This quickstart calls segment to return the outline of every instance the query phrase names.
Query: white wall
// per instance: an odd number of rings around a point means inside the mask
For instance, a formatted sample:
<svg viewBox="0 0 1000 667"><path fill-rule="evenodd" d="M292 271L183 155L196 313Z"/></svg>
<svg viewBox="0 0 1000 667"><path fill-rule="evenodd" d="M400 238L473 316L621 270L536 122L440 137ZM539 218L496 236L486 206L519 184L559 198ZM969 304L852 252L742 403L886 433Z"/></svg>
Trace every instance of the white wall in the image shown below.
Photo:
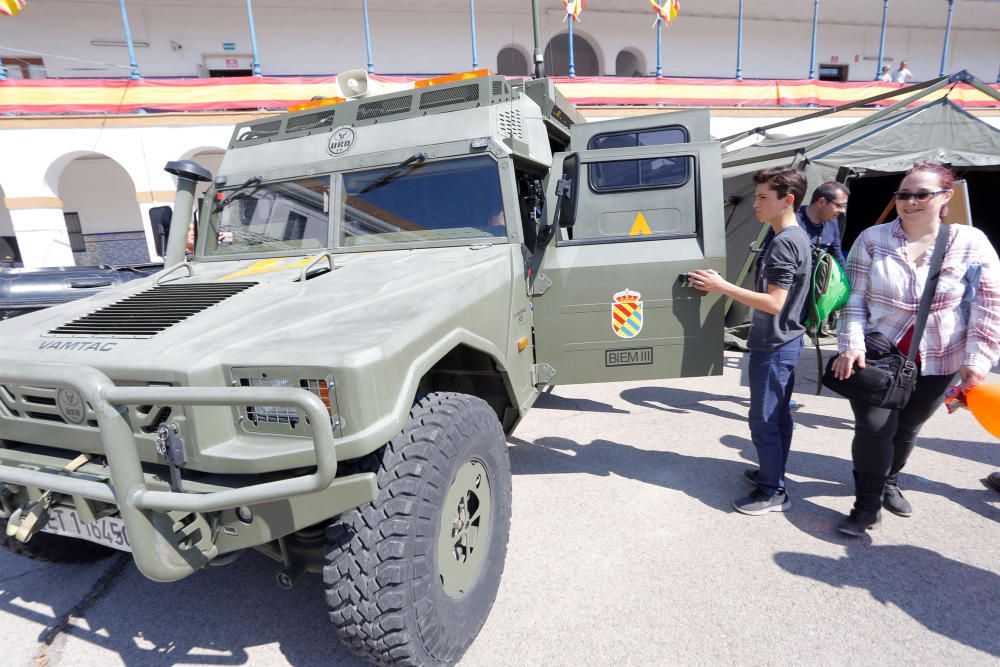
<svg viewBox="0 0 1000 667"><path fill-rule="evenodd" d="M18 17L3 22L2 46L44 53L48 75L64 77L127 76L128 55L124 47L92 47L91 40L123 40L123 28L117 3L100 3L35 0ZM197 76L204 55L250 54L249 30L243 2L222 6L210 2L182 5L169 1L155 4L129 3L129 12L134 38L151 46L136 49L139 71L146 76ZM332 74L352 67L364 67L367 61L360 10L329 7L322 4L282 6L258 2L253 5L263 74ZM370 16L375 72L424 74L468 70L472 63L467 3L455 2L451 9L389 11L373 5ZM673 26L663 29L663 66L667 76L730 77L735 75L737 26L736 18L696 16L699 6L689 2ZM747 78L806 78L809 68L811 23L747 18L744 22L743 75ZM591 5L577 26L598 50L603 74L614 75L615 56L622 48L633 47L643 53L648 71L656 65L656 37L650 13L621 13ZM826 2L817 39L817 62L828 62L833 55L849 65L851 80L873 80L876 63L862 58L878 56L879 22L873 18L868 25L823 24L823 17L835 15L832 3ZM528 13L478 2L477 27L479 65L496 69L496 54L510 42L532 52L532 32ZM892 22L906 19L902 11L894 6L886 41L886 55L896 63L905 57L919 80L938 75L943 39L943 9L940 29L894 27ZM985 81L995 81L1000 60L1000 30L954 29L947 71L967 69ZM556 2L542 15L543 42L566 29ZM117 67L57 58L53 55L122 65ZM969 3L958 5L956 17L969 13ZM235 44L232 52L223 51L225 41ZM171 40L183 48L173 51Z"/></svg>

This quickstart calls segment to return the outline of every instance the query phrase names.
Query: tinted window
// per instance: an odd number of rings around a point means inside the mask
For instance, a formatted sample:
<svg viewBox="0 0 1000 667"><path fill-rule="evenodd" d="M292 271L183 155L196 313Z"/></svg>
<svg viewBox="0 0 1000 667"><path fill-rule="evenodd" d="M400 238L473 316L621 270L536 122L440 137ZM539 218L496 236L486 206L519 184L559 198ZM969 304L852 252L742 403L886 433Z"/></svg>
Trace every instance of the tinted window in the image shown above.
<svg viewBox="0 0 1000 667"><path fill-rule="evenodd" d="M688 178L687 160L681 159L654 158L639 160L625 160L591 164L589 168L590 187L599 192L665 187L671 187L683 184ZM688 136L684 127L673 127L610 133L595 136L590 140L588 148L594 150L687 143Z"/></svg>
<svg viewBox="0 0 1000 667"><path fill-rule="evenodd" d="M415 164L398 172L394 166L343 174L345 198L343 232L345 245L351 246L400 242L428 241L507 236L497 163L489 157L478 156Z"/></svg>

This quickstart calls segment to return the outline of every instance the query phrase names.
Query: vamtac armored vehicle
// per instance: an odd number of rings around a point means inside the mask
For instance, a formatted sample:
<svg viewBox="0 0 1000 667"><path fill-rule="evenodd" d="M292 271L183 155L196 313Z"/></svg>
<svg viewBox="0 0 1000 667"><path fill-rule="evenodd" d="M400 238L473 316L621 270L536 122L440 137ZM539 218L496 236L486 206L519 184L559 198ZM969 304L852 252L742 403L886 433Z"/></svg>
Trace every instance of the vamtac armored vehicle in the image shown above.
<svg viewBox="0 0 1000 667"><path fill-rule="evenodd" d="M0 507L7 550L49 561L84 561L125 549L148 578L167 583L255 548L279 561L278 582L287 588L302 571L321 572L332 621L346 645L377 663L438 664L458 661L487 619L503 571L510 525L511 479L505 436L513 430L546 385L681 377L722 373L722 302L689 286L681 275L695 268L724 268L724 241L719 147L708 140L707 110L586 123L545 78L516 82L481 72L419 82L415 89L355 100L319 100L298 111L238 125L217 175L187 161L167 164L179 183L165 270L98 295L0 322ZM195 184L210 179L193 256L183 254Z"/></svg>

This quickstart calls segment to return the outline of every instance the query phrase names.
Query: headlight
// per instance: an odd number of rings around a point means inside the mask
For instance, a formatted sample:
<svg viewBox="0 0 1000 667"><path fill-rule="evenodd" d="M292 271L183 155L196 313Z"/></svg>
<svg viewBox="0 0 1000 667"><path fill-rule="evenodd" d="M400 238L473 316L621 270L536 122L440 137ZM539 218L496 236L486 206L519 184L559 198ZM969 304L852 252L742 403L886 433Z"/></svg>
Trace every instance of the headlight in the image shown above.
<svg viewBox="0 0 1000 667"><path fill-rule="evenodd" d="M342 421L338 415L332 375L323 375L320 369L294 369L302 373L302 377L296 378L290 377L289 369L261 369L233 368L233 385L248 387L282 387L306 389L318 397L326 407L336 434L339 435ZM298 425L304 421L304 417L297 408L288 406L258 405L244 405L240 410L244 423L256 430L271 432L283 432L304 435Z"/></svg>

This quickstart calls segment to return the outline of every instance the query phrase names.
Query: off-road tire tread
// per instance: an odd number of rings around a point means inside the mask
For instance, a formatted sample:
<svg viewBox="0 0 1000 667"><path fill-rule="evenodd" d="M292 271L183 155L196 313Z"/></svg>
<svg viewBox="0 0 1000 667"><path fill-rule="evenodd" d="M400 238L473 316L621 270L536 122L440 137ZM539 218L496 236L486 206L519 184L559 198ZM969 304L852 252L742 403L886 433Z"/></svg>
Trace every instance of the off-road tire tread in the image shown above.
<svg viewBox="0 0 1000 667"><path fill-rule="evenodd" d="M6 534L7 519L0 519L0 545L7 551L16 555L41 562L69 564L80 564L94 562L113 555L116 550L85 540L44 533L37 533L26 544Z"/></svg>
<svg viewBox="0 0 1000 667"><path fill-rule="evenodd" d="M359 470L376 471L380 492L377 500L340 516L327 529L327 551L323 574L330 617L342 641L352 652L380 665L450 664L462 656L464 646L454 655L442 658L428 650L423 639L409 628L405 573L411 571L414 575L415 604L418 618L421 604L431 604L426 595L436 569L430 560L432 545L437 541L437 527L420 491L425 483L439 489L449 485L443 466L460 454L454 439L469 435L463 431L473 427L495 429L495 437L504 438L502 428L492 409L483 400L469 395L439 392L420 397L411 410L410 418L402 431L379 451L353 463ZM441 627L423 627L423 636L441 644ZM507 546L506 531L499 546L500 573ZM504 449L502 475L506 474L509 499L509 460ZM416 553L406 553L407 535L415 547Z"/></svg>

